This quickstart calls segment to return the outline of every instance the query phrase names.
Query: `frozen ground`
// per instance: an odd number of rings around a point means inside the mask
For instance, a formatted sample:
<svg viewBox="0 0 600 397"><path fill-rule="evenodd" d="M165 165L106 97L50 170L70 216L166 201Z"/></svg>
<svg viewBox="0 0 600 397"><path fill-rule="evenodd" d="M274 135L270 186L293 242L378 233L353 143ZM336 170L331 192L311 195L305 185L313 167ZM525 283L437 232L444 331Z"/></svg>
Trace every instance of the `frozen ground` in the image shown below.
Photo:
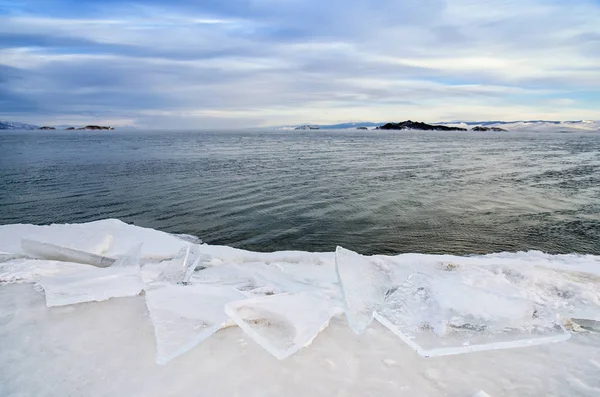
<svg viewBox="0 0 600 397"><path fill-rule="evenodd" d="M496 254L468 257L411 254L367 257L339 248L336 253L281 252L259 253L218 246L190 244L190 240L112 220L84 224L43 226L19 225L0 226L0 396L179 396L184 395L231 396L471 396L482 390L490 396L600 396L600 257L581 255L549 255L538 252ZM64 261L104 257L111 265L104 268ZM52 307L58 290L65 306ZM25 239L45 244L32 247ZM139 266L135 252L141 243Z"/></svg>

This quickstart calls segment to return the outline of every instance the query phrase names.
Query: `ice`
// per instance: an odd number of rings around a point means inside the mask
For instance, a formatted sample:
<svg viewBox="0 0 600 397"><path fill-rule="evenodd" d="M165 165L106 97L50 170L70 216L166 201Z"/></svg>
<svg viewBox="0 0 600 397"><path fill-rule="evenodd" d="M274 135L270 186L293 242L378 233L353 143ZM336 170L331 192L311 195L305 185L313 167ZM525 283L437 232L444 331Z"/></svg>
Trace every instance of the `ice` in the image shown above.
<svg viewBox="0 0 600 397"><path fill-rule="evenodd" d="M110 266L115 262L115 259L90 253L41 242L25 239L23 239L21 243L23 252L27 255L36 258L59 261L81 263L103 268Z"/></svg>
<svg viewBox="0 0 600 397"><path fill-rule="evenodd" d="M349 266L341 250L336 270L336 252L321 253L294 251L259 253L223 246L193 244L201 257L198 266L188 266L188 285L173 284L159 277L171 265L180 280L185 256L177 256L194 241L111 219L86 224L41 226L23 225L0 226L0 396L143 395L147 397L197 394L278 396L285 389L290 396L317 395L361 395L468 396L481 389L493 396L516 395L565 395L598 396L597 384L600 370L600 256L571 254L555 255L532 251L469 256L410 254L364 257L355 253ZM276 360L237 326L215 333L165 366L156 366L158 348L164 362L198 341L203 329L191 330L178 312L199 310L196 288L229 288L247 318L243 325L279 354L289 345L304 345L316 335L310 347L284 361ZM328 316L318 314L326 305L301 297L276 309L270 308L288 295L316 294L335 308L346 306L340 290L340 279L345 293L372 303L372 269L384 270L378 281L388 298L375 314L379 321L358 338L345 320L333 316L328 327L319 333ZM77 263L23 257L21 239L116 259L140 242L144 242L141 252L146 294L140 294L139 268L135 259L102 269ZM56 292L56 304L102 299L107 295L127 298L47 309L43 291L29 284L43 280L47 291ZM534 345L569 338L561 326L561 318L574 336L572 340L540 346ZM147 312L157 296L165 315ZM397 299L413 290L432 299ZM271 320L271 326L251 323L253 313ZM358 263L366 262L365 277L353 272ZM426 356L445 354L432 360L422 359L413 349ZM405 324L424 323L424 327L400 329ZM220 307L227 325L234 324ZM166 327L161 335L159 347L158 328ZM291 339L296 332L305 338ZM349 276L353 284L338 275ZM501 348L470 354L456 354Z"/></svg>
<svg viewBox="0 0 600 397"><path fill-rule="evenodd" d="M391 273L386 264L376 259L363 256L341 247L337 247L335 260L337 273L342 291L346 315L350 326L356 334L362 334L372 321L374 311L379 309L392 285Z"/></svg>
<svg viewBox="0 0 600 397"><path fill-rule="evenodd" d="M551 311L536 306L534 302L526 299L501 295L491 291L421 274L415 274L399 286L385 301L384 305L375 313L375 318L414 349L420 355L426 357L459 354L478 351L530 346L567 340L570 335L559 322L557 318Z"/></svg>
<svg viewBox="0 0 600 397"><path fill-rule="evenodd" d="M232 301L243 299L245 296L232 287L196 284L198 285L165 285L146 288L146 303L154 328L157 350L156 360L158 364L164 364L188 351L223 327L228 322L228 318L224 311L225 304Z"/></svg>
<svg viewBox="0 0 600 397"><path fill-rule="evenodd" d="M291 274L283 271L280 267L263 263L246 263L244 264L233 264L211 267L197 272L190 277L190 282L211 283L215 283L229 285L233 286L247 295L251 297L259 295L269 295L290 292L308 291L318 289L297 279Z"/></svg>
<svg viewBox="0 0 600 397"><path fill-rule="evenodd" d="M116 219L107 219L87 223L77 224L56 224L45 226L18 224L0 226L0 252L15 254L21 253L21 240L25 239L37 241L71 249L113 258L124 254L133 246L141 241L144 242L141 257L147 260L159 260L172 258L180 249L188 246L189 242L168 233L129 224Z"/></svg>
<svg viewBox="0 0 600 397"><path fill-rule="evenodd" d="M202 259L208 256L200 254L199 245L191 244L186 247L181 249L176 257L168 261L167 265L163 270L159 276L160 281L166 282L174 284L181 283L187 283L196 267L197 267Z"/></svg>
<svg viewBox="0 0 600 397"><path fill-rule="evenodd" d="M46 303L48 307L62 306L93 301L99 302L112 298L134 296L140 293L143 286L140 273L139 259L141 244L125 255L116 260L114 264L106 268L99 268L82 265L78 271L72 271L68 274L41 278L38 284L43 288L46 298Z"/></svg>
<svg viewBox="0 0 600 397"><path fill-rule="evenodd" d="M328 297L322 294L307 292L288 293L244 300L227 304L225 310L235 323L256 342L275 357L281 360L295 353L304 347L309 345L319 333L329 325L329 320L335 312L335 305Z"/></svg>

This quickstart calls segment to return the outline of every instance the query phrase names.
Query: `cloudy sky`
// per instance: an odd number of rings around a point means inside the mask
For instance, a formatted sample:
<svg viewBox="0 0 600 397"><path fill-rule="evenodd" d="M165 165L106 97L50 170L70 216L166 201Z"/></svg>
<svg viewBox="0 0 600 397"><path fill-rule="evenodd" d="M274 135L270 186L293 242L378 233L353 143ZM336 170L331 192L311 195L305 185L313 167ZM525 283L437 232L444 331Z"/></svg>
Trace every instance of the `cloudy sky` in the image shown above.
<svg viewBox="0 0 600 397"><path fill-rule="evenodd" d="M600 119L600 0L138 0L0 0L0 120L53 124L105 123L119 126L201 128L369 121L398 121L411 118L424 121L549 119L558 120Z"/></svg>

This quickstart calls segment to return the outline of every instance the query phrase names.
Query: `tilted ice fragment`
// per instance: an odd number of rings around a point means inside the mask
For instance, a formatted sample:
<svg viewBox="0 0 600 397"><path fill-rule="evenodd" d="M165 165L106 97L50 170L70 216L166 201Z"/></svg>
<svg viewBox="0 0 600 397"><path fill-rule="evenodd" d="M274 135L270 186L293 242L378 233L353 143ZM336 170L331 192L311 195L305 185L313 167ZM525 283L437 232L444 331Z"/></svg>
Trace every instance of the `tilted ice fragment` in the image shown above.
<svg viewBox="0 0 600 397"><path fill-rule="evenodd" d="M552 314L536 306L533 302L526 299L505 296L489 291L420 274L415 274L399 286L397 290L387 298L383 306L374 314L377 320L392 331L421 355L425 357L459 354L478 351L530 346L566 340L571 336Z"/></svg>
<svg viewBox="0 0 600 397"><path fill-rule="evenodd" d="M181 249L177 256L169 261L159 276L159 281L161 281L175 284L180 283L184 283L188 281L195 268L199 263L203 256L200 252L197 245L190 244L186 247Z"/></svg>
<svg viewBox="0 0 600 397"><path fill-rule="evenodd" d="M337 273L342 291L345 304L345 311L350 326L355 333L362 334L373 320L373 312L379 309L392 285L391 273L386 264L374 258L367 257L337 246L335 260Z"/></svg>
<svg viewBox="0 0 600 397"><path fill-rule="evenodd" d="M219 330L228 322L228 318L224 311L225 303L245 298L243 294L231 287L212 285L169 285L146 288L146 302L154 328L157 348L157 364L164 364L176 357L190 350L199 343Z"/></svg>
<svg viewBox="0 0 600 397"><path fill-rule="evenodd" d="M110 266L115 262L115 259L86 252L58 246L51 244L26 239L22 239L21 244L23 253L35 258L58 261L79 263L91 265L102 268Z"/></svg>
<svg viewBox="0 0 600 397"><path fill-rule="evenodd" d="M112 298L134 296L140 293L143 287L140 274L139 261L141 244L117 260L109 268L84 267L67 275L41 278L39 285L44 289L47 307L60 306L95 301L102 301Z"/></svg>
<svg viewBox="0 0 600 397"><path fill-rule="evenodd" d="M229 303L225 307L226 312L236 324L256 342L278 359L284 359L311 343L317 335L329 325L329 321L336 308L333 302L323 294L311 292L299 292L274 295Z"/></svg>

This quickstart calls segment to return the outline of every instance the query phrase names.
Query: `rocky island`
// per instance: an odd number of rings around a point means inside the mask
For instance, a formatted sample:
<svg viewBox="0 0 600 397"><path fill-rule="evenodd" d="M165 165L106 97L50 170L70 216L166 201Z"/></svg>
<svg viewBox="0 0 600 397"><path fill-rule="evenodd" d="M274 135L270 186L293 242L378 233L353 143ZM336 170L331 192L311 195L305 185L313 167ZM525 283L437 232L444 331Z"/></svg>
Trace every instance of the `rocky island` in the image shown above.
<svg viewBox="0 0 600 397"><path fill-rule="evenodd" d="M106 126L88 125L88 126L76 128L74 127L69 127L64 130L112 130L116 129L114 127Z"/></svg>
<svg viewBox="0 0 600 397"><path fill-rule="evenodd" d="M56 130L56 128L55 127L47 126L43 126L38 129L43 130Z"/></svg>
<svg viewBox="0 0 600 397"><path fill-rule="evenodd" d="M414 122L410 120L404 122L396 123L388 123L375 129L382 130L413 130L436 131L467 131L467 129L458 127L451 127L440 125L434 125L428 124L421 122Z"/></svg>

